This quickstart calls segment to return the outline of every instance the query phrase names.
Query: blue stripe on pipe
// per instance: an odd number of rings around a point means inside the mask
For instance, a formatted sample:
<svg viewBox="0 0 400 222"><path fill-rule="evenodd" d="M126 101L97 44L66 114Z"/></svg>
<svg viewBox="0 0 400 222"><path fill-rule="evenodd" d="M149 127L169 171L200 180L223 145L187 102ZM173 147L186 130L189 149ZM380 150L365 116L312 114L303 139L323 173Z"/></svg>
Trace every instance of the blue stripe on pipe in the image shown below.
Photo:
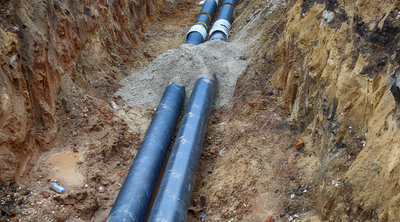
<svg viewBox="0 0 400 222"><path fill-rule="evenodd" d="M189 101L175 142L162 180L148 220L150 222L160 221L171 222L182 222L186 221L187 214L192 192L201 151L208 121L210 111L217 83L215 73L212 79L201 77L197 79Z"/></svg>
<svg viewBox="0 0 400 222"><path fill-rule="evenodd" d="M156 112L148 129L123 185L108 217L107 222L119 222L124 221L129 222L144 221L160 172L171 140L172 135L184 101L185 91L184 87L174 83L167 86Z"/></svg>

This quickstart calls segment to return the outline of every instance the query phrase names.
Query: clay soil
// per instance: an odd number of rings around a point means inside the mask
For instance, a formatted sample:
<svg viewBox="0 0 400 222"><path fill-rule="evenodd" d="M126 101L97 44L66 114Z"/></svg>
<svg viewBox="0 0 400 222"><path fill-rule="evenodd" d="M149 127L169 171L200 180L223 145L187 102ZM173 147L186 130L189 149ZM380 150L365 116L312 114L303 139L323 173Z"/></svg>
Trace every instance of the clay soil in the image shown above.
<svg viewBox="0 0 400 222"><path fill-rule="evenodd" d="M154 113L153 109L144 110L140 108L123 108L124 102L112 94L119 86L118 81L124 77L123 73L135 72L145 67L156 57L167 50L179 47L184 41L184 36L201 8L194 3L182 3L174 6L167 5L157 22L149 23L144 31L142 43L137 46L142 56L130 67L125 67L123 72L116 72L110 75L115 68L103 67L106 71L96 76L104 83L96 85L95 90L84 90L80 86L88 83L65 76L59 86L57 109L57 117L60 124L61 139L57 142L51 151L43 154L30 172L17 184L9 186L0 185L1 197L0 206L1 210L0 221L105 221L143 138L148 125ZM237 221L287 221L290 216L300 221L314 220L314 198L318 181L319 161L309 145L310 132L299 134L297 126L290 121L290 114L284 110L279 102L282 90L268 87L261 83L256 72L249 72L238 81L232 102L217 110L212 110L196 177L195 188L192 195L192 205L188 213L188 221ZM66 193L60 194L50 189L51 182L55 182L65 188ZM305 142L298 150L295 144L301 141Z"/></svg>

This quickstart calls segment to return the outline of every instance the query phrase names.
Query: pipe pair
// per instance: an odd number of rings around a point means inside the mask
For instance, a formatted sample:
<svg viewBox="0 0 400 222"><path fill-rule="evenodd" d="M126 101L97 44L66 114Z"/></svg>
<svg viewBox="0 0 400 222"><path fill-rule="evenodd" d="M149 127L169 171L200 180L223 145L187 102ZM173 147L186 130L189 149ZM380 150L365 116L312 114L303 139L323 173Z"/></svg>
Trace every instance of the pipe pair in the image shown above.
<svg viewBox="0 0 400 222"><path fill-rule="evenodd" d="M175 142L158 192L149 217L149 221L185 222L192 191L209 115L217 83L215 73L211 78L201 77L197 79L189 101ZM162 166L184 99L185 90L183 86L171 83L166 90L141 145L128 174L108 217L106 222L131 222L144 221Z"/></svg>
<svg viewBox="0 0 400 222"><path fill-rule="evenodd" d="M195 23L191 28L186 36L186 44L192 44L197 45L203 43L205 40L207 35L207 31L216 8L218 7L218 0L206 0L200 13ZM220 40L227 41L229 32L231 28L231 25L234 9L237 3L237 0L225 0L222 6L216 22L214 24L209 34L209 40Z"/></svg>
<svg viewBox="0 0 400 222"><path fill-rule="evenodd" d="M195 24L191 27L186 36L186 44L192 44L196 45L200 44L204 42L207 36L207 32L209 27L211 23L212 18L216 9L218 6L218 0L206 0L196 20Z"/></svg>

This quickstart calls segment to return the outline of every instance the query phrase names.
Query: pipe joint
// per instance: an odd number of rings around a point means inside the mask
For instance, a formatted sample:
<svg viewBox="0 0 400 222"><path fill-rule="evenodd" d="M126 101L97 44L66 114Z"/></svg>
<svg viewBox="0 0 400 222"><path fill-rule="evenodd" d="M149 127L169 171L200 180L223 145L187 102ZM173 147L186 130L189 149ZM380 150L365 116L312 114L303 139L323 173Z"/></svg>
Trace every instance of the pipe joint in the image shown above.
<svg viewBox="0 0 400 222"><path fill-rule="evenodd" d="M197 32L201 34L203 38L203 40L202 42L206 41L205 40L207 35L207 31L205 27L204 26L199 24L196 24L192 26L188 32L186 36L186 42L188 41L188 37L190 33L195 32Z"/></svg>
<svg viewBox="0 0 400 222"><path fill-rule="evenodd" d="M218 19L214 24L209 34L210 37L210 39L214 32L219 31L225 34L226 36L226 38L228 38L228 34L231 28L230 22L224 19Z"/></svg>

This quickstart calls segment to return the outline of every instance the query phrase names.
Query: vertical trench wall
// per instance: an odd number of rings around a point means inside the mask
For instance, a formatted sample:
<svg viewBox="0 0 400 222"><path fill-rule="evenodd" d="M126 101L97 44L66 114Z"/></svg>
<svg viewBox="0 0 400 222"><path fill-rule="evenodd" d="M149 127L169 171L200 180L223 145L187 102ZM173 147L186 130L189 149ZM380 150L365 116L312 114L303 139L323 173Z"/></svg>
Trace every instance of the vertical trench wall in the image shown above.
<svg viewBox="0 0 400 222"><path fill-rule="evenodd" d="M49 150L59 137L59 127L55 117L58 88L58 84L64 76L68 76L85 90L96 90L89 80L95 78L96 68L101 64L122 68L127 64L131 64L136 56L135 47L141 40L142 29L151 19L157 19L158 9L165 3L160 0L84 0L80 1L70 0L50 0L44 1L22 0L13 1L5 0L0 2L1 13L0 18L0 135L0 183L16 182L35 162L40 153Z"/></svg>

